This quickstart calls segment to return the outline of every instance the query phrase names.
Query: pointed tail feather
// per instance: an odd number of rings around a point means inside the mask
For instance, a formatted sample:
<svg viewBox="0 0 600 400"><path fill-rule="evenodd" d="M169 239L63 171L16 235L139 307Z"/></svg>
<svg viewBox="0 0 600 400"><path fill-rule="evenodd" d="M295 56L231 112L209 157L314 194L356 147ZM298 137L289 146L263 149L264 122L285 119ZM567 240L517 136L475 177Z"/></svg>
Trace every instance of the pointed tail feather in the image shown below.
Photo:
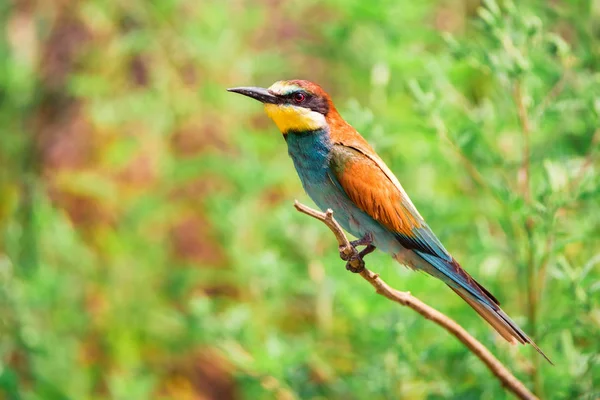
<svg viewBox="0 0 600 400"><path fill-rule="evenodd" d="M541 350L518 326L500 307L498 300L486 289L474 279L452 258L445 260L434 255L415 251L426 263L420 264L419 268L443 281L464 300L483 318L506 340L511 343L531 344L550 364L554 365L552 362Z"/></svg>
<svg viewBox="0 0 600 400"><path fill-rule="evenodd" d="M545 354L518 326L500 307L496 306L495 309L474 299L467 293L461 293L461 290L449 287L464 300L483 318L506 340L512 344L516 343L529 344L535 348L537 352L543 356L551 365L555 365L553 363Z"/></svg>

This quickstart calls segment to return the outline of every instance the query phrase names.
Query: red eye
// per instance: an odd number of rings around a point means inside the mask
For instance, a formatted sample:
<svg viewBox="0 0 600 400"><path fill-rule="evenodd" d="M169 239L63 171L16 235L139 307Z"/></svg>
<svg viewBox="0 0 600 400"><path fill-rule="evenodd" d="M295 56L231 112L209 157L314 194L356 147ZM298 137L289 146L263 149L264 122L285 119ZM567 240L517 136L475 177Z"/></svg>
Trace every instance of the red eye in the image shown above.
<svg viewBox="0 0 600 400"><path fill-rule="evenodd" d="M305 99L305 95L302 93L298 92L293 94L293 98L294 102L298 104L302 103Z"/></svg>

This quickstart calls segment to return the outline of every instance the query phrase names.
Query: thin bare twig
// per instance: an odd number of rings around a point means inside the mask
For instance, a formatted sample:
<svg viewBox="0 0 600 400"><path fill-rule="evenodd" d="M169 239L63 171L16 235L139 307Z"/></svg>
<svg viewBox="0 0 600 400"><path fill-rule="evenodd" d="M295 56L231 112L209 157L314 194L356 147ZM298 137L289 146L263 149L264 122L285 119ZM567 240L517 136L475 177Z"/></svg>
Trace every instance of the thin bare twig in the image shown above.
<svg viewBox="0 0 600 400"><path fill-rule="evenodd" d="M537 399L537 397L532 393L496 358L491 353L486 347L473 337L460 325L445 315L429 306L407 292L399 292L388 285L375 273L366 268L359 274L374 287L377 293L395 302L408 307L442 327L468 347L471 352L479 358L498 379L505 388L521 399ZM333 216L333 212L330 208L324 213L310 208L296 201L294 205L297 210L322 222L332 231L338 241L340 254L346 259L353 259L358 253L356 248L352 246L342 229Z"/></svg>
<svg viewBox="0 0 600 400"><path fill-rule="evenodd" d="M570 70L567 68L559 79L556 83L538 105L533 113L533 115L536 120L540 118L546 111L551 102L555 100L561 93L565 87L568 80L570 76Z"/></svg>
<svg viewBox="0 0 600 400"><path fill-rule="evenodd" d="M495 199L497 199L497 195L489 186L487 182L476 167L462 151L458 145L451 139L448 133L448 129L442 119L437 115L432 116L432 123L440 137L448 143L459 158L460 161L466 169L472 180L474 181L484 189L490 192Z"/></svg>
<svg viewBox="0 0 600 400"><path fill-rule="evenodd" d="M547 275L547 269L552 255L555 239L555 229L556 221L559 210L556 210L552 216L552 220L551 225L547 234L542 258L540 261L538 272L539 289L540 293L544 291L546 285Z"/></svg>
<svg viewBox="0 0 600 400"><path fill-rule="evenodd" d="M520 82L516 82L514 88L514 100L516 104L523 137L522 163L519 172L518 178L525 201L529 204L531 200L529 176L530 162L530 141L531 129L527 109L524 100Z"/></svg>
<svg viewBox="0 0 600 400"><path fill-rule="evenodd" d="M517 80L514 85L513 97L516 105L523 138L522 163L518 173L518 179L521 193L527 205L531 205L532 200L530 182L530 164L531 152L530 148L531 136L531 125L527 107L524 100L524 95L522 89L521 82ZM537 319L537 309L539 296L536 279L535 250L533 237L534 223L532 217L527 217L524 222L524 227L527 237L527 258L526 263L528 275L527 285L528 301L528 317L530 324L530 332L532 336L536 337ZM531 375L533 379L535 393L541 395L542 386L539 373L539 360L533 351L532 359L533 367L531 371Z"/></svg>

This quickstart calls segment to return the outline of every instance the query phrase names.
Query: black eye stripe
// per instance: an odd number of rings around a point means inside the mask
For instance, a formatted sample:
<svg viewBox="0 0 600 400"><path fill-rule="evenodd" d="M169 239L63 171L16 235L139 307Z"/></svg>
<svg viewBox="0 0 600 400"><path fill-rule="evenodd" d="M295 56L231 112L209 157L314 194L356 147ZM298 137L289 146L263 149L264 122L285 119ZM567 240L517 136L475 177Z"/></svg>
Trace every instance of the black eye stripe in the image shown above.
<svg viewBox="0 0 600 400"><path fill-rule="evenodd" d="M306 108L310 109L313 111L326 115L329 110L329 106L326 99L314 95L305 91L296 91L283 96L282 97L283 103L287 103ZM294 100L294 96L299 92L305 96L304 100L299 104Z"/></svg>
<svg viewBox="0 0 600 400"><path fill-rule="evenodd" d="M310 108L312 110L320 113L324 115L326 115L327 114L329 110L329 106L326 100L326 99L319 97L312 97L311 99L307 100L305 100L306 107Z"/></svg>

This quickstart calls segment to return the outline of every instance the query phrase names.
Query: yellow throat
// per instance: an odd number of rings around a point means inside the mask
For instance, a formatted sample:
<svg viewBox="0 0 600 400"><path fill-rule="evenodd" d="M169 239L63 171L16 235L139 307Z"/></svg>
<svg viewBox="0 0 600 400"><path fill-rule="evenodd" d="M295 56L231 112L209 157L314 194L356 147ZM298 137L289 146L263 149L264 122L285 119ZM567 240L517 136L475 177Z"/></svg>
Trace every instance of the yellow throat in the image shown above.
<svg viewBox="0 0 600 400"><path fill-rule="evenodd" d="M281 132L285 134L291 131L300 132L318 130L326 127L326 121L323 115L310 109L291 105L271 104L265 104L265 110L267 114L275 123Z"/></svg>

